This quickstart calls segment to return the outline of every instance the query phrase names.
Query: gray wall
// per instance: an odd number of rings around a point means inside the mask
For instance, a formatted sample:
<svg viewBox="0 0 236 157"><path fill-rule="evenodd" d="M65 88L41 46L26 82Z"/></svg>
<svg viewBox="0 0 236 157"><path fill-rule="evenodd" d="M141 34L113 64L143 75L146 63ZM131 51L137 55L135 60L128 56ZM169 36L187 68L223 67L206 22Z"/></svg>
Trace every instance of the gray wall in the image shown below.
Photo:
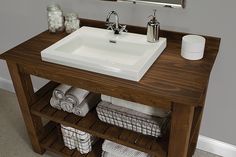
<svg viewBox="0 0 236 157"><path fill-rule="evenodd" d="M236 57L236 53L234 53L235 30L236 24L233 15L236 14L234 6L236 5L236 1L232 0L225 1L219 0L187 0L186 9L155 8L158 10L158 17L163 29L188 32L221 37L222 41L219 54L212 72L209 87L201 131L202 135L232 144L236 146L236 138L235 134L236 130L236 126L234 121L236 118L235 92L236 86L236 73L234 68L236 65L233 61ZM25 0L20 1L14 0L5 0L0 2L0 53L14 46L40 32L46 28L45 5L51 1ZM102 2L98 0L58 0L58 1L66 12L75 11L73 12L78 12L81 17L102 20L106 17L108 11L115 9L119 12L121 22L134 25L145 26L147 21L147 17L155 7L147 5L118 4L109 2ZM4 62L1 61L0 66L0 78L10 79L6 68ZM40 85L43 81L34 84ZM37 78L35 82L39 81Z"/></svg>
<svg viewBox="0 0 236 157"><path fill-rule="evenodd" d="M45 1L33 0L23 0L19 1L15 0L1 0L0 3L0 54L13 47L34 36L47 29L46 13L45 9L47 5ZM0 60L0 87L5 83L9 83L10 77L5 61ZM36 89L40 87L40 86L44 84L45 80L38 80L33 77L33 81Z"/></svg>

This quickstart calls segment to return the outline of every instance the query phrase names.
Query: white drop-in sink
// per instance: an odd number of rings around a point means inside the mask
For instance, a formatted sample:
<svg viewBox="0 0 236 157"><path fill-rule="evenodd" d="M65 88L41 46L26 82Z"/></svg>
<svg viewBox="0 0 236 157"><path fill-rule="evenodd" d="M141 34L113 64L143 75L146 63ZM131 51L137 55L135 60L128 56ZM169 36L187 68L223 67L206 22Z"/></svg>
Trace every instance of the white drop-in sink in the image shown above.
<svg viewBox="0 0 236 157"><path fill-rule="evenodd" d="M120 35L116 35L110 30L96 28L90 27L83 27L81 28L42 51L41 54L42 60L63 65L76 68L94 72L126 79L135 81L139 81L158 57L166 47L166 38L162 38L156 43L149 43L146 39L146 35L142 35L138 34L122 32Z"/></svg>

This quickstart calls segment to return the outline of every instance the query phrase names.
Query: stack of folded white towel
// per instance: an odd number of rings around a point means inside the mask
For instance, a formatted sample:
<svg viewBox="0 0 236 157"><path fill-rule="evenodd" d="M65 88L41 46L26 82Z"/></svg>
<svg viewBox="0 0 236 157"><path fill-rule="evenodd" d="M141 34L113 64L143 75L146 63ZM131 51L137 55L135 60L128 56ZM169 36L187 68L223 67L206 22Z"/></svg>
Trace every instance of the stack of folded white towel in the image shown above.
<svg viewBox="0 0 236 157"><path fill-rule="evenodd" d="M121 127L147 135L151 135L152 136L157 137L161 136L162 131L166 129L168 123L168 119L169 111L165 111L161 109L148 106L116 98L104 95L102 95L102 101L98 105L96 109L98 116L101 121Z"/></svg>
<svg viewBox="0 0 236 157"><path fill-rule="evenodd" d="M72 87L64 84L61 84L55 88L53 92L52 99L51 97L50 102L51 106L60 110L61 109L68 112L73 113L79 116L85 116L100 100L100 95L95 93L90 92L86 90L79 88Z"/></svg>
<svg viewBox="0 0 236 157"><path fill-rule="evenodd" d="M78 130L74 128L62 125L61 126L61 130L63 138L63 139L65 146L72 150L72 149L76 149L82 154L86 154L92 151L92 146L96 141L97 139L93 136L88 133Z"/></svg>
<svg viewBox="0 0 236 157"><path fill-rule="evenodd" d="M151 156L146 153L142 152L128 147L115 143L108 140L105 140L102 146L102 151L103 149L102 156L103 157L149 157Z"/></svg>

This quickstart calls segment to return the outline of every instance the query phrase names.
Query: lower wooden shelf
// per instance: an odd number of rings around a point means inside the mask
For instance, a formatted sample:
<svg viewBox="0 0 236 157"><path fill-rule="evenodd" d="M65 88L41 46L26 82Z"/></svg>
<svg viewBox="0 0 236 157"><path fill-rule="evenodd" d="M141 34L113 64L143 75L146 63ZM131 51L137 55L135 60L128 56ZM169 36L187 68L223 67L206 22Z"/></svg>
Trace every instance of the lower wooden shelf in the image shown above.
<svg viewBox="0 0 236 157"><path fill-rule="evenodd" d="M91 111L84 117L80 117L75 115L71 113L65 112L61 110L58 110L50 106L49 101L51 97L51 92L46 93L39 101L32 105L31 109L31 113L38 116L43 117L54 122L69 126L86 132L103 139L107 139L120 144L145 152L156 157L167 157L168 142L168 138L157 138L150 136L145 135L138 133L125 129L108 124L103 122L98 119L97 114L95 110ZM48 147L48 145L43 145L47 150L55 151L55 149L51 150L51 147Z"/></svg>
<svg viewBox="0 0 236 157"><path fill-rule="evenodd" d="M55 153L64 157L100 157L102 152L101 146L103 141L101 140L97 142L96 143L93 147L93 151L87 154L81 154L75 149L76 150L71 150L64 146L63 140L58 127L60 125L54 122L49 122L43 129L40 134L41 138L41 147L51 152Z"/></svg>

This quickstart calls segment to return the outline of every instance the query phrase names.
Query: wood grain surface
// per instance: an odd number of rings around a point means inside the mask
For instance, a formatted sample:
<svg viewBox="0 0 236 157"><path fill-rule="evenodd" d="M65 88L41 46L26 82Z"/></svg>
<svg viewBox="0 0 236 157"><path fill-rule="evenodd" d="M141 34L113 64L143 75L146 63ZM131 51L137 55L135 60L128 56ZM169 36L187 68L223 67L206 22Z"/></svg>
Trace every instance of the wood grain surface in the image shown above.
<svg viewBox="0 0 236 157"><path fill-rule="evenodd" d="M154 63L144 76L139 82L131 81L105 75L68 67L43 61L41 59L40 52L44 49L66 36L66 33L52 34L47 31L45 31L29 40L4 53L0 57L3 59L13 61L23 66L25 70L34 75L39 76L59 82L67 83L74 86L78 86L89 90L95 92L107 94L116 97L153 106L159 106L165 108L170 108L171 101L187 105L198 105L202 95L207 85L211 70L218 52L220 42L220 38L208 37L207 38L204 58L197 61L190 61L182 58L180 54L181 48L181 38L186 33L182 33L167 31L161 31L161 36L166 37L168 40L167 47L162 54ZM82 19L81 20L82 25L104 28L104 22ZM132 26L128 26L127 29L131 32L145 34L146 30L145 28Z"/></svg>
<svg viewBox="0 0 236 157"><path fill-rule="evenodd" d="M166 157L167 153L168 145L168 136L163 136L162 138L158 138L146 135L132 131L112 125L103 122L98 119L97 114L95 110L91 111L84 117L80 117L71 113L66 112L61 110L58 110L50 106L49 101L51 97L51 92L49 89L48 93L43 96L39 101L32 105L31 109L31 113L36 116L42 117L54 122L75 128L91 134L103 139L107 139L123 145L125 145L138 150L146 152L156 157ZM48 140L46 137L45 139L47 142ZM56 134L52 136L57 136ZM39 135L42 136L44 135Z"/></svg>

